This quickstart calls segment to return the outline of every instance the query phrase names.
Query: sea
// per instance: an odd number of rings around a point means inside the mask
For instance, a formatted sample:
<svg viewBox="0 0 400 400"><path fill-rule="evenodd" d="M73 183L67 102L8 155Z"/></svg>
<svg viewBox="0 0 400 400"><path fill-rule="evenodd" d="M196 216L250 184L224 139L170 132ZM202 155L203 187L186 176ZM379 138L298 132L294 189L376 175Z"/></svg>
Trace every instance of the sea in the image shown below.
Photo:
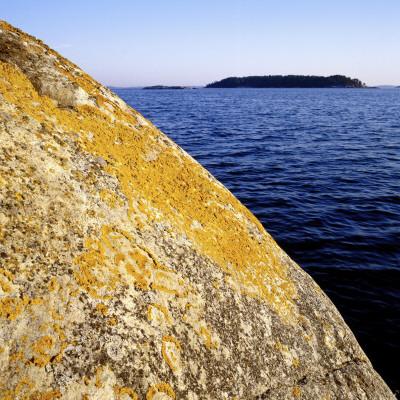
<svg viewBox="0 0 400 400"><path fill-rule="evenodd" d="M336 305L374 366L394 392L400 389L400 89L262 89L240 88L234 89L144 90L137 88L112 88L114 92L190 154L230 190L244 205L248 207L283 249L305 270L312 276Z"/></svg>

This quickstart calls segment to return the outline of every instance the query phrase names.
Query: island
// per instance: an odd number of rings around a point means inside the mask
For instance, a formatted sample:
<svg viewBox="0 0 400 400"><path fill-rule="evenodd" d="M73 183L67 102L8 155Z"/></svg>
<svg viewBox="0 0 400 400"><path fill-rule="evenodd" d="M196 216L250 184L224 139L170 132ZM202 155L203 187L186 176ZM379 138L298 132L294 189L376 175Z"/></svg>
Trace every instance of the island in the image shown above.
<svg viewBox="0 0 400 400"><path fill-rule="evenodd" d="M197 88L185 86L170 86L158 85L154 85L156 86L151 86L145 87L142 89L149 90L188 90L195 89Z"/></svg>
<svg viewBox="0 0 400 400"><path fill-rule="evenodd" d="M288 75L270 75L266 76L231 77L230 77L206 85L206 88L242 88L246 87L251 88L364 88L367 86L359 80L350 78L342 75L335 75L326 77L320 76Z"/></svg>

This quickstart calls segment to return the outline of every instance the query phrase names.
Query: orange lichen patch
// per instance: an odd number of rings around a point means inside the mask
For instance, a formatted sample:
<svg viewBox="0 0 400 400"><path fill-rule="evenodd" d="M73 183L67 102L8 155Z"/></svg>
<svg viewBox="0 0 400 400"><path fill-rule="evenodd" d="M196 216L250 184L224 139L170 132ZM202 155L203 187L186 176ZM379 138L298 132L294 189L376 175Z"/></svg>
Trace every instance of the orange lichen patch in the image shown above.
<svg viewBox="0 0 400 400"><path fill-rule="evenodd" d="M88 238L85 243L86 246L89 251L80 255L74 262L80 267L79 271L74 271L75 278L78 284L95 298L104 299L109 299L110 295L99 296L98 290L105 287L108 291L115 290L120 278L117 268L108 262L108 257L104 254L105 250L103 244L99 241Z"/></svg>
<svg viewBox="0 0 400 400"><path fill-rule="evenodd" d="M143 290L148 290L150 279L152 275L152 271L161 270L164 275L168 273L176 274L176 272L161 265L151 253L147 249L140 245L136 245L133 251L128 251L130 258L134 261L134 265L130 263L126 263L125 266L127 272L135 278L135 286ZM167 291L170 293L174 293L177 291L170 290L168 284L167 287L158 285L159 276L159 272L156 272L156 282L151 284L151 288L154 290L160 290Z"/></svg>
<svg viewBox="0 0 400 400"><path fill-rule="evenodd" d="M56 288L57 284L56 283L56 279L54 276L50 282L48 288L49 286L49 291L52 292L54 292Z"/></svg>
<svg viewBox="0 0 400 400"><path fill-rule="evenodd" d="M127 272L134 277L135 280L134 283L136 287L142 290L148 290L149 283L147 278L150 278L151 275L149 271L144 270L146 271L141 272L136 269L132 264L128 263L125 266Z"/></svg>
<svg viewBox="0 0 400 400"><path fill-rule="evenodd" d="M211 350L218 348L220 343L215 335L213 336L210 328L201 317L204 311L202 308L197 306L190 303L187 303L185 307L186 314L182 316L182 319L192 327L196 334L202 337L207 348Z"/></svg>
<svg viewBox="0 0 400 400"><path fill-rule="evenodd" d="M24 359L24 355L23 351L20 351L17 353L12 354L9 358L9 363L10 363L17 360L22 360Z"/></svg>
<svg viewBox="0 0 400 400"><path fill-rule="evenodd" d="M145 225L142 221L139 216L135 216L134 222L133 223L137 225L137 226L141 231L145 226Z"/></svg>
<svg viewBox="0 0 400 400"><path fill-rule="evenodd" d="M104 369L104 367L98 367L96 371L96 381L95 383L96 387L100 388L104 386L101 381L99 376L99 372L100 374Z"/></svg>
<svg viewBox="0 0 400 400"><path fill-rule="evenodd" d="M196 306L190 303L187 303L185 307L185 310L188 311L192 308L198 308L198 306Z"/></svg>
<svg viewBox="0 0 400 400"><path fill-rule="evenodd" d="M198 335L204 336L205 344L208 349L211 349L216 348L219 346L219 342L217 341L213 341L210 329L206 326L201 326L201 329L199 330L195 330Z"/></svg>
<svg viewBox="0 0 400 400"><path fill-rule="evenodd" d="M57 313L56 310L52 309L47 307L48 310L51 311L53 320L64 320L64 315L60 314ZM60 297L62 300L61 294Z"/></svg>
<svg viewBox="0 0 400 400"><path fill-rule="evenodd" d="M4 384L0 384L0 390L1 400L11 400L20 399L29 400L33 397L28 397L28 395L35 386L35 384L29 380L28 376L26 376L20 380L17 384L15 388L15 390L5 390L1 387L5 385Z"/></svg>
<svg viewBox="0 0 400 400"><path fill-rule="evenodd" d="M292 394L298 398L301 398L301 394L302 392L298 386L296 385L294 389L292 390Z"/></svg>
<svg viewBox="0 0 400 400"><path fill-rule="evenodd" d="M55 390L41 395L40 400L52 400L56 398L61 398L62 396L61 392L59 390Z"/></svg>
<svg viewBox="0 0 400 400"><path fill-rule="evenodd" d="M164 307L158 304L152 304L154 305L149 305L148 308L148 320L156 322L159 326L168 324L170 325L171 323L168 312L168 310Z"/></svg>
<svg viewBox="0 0 400 400"><path fill-rule="evenodd" d="M146 400L152 400L154 396L158 393L164 393L174 400L175 398L175 394L173 390L169 384L164 382L162 382L150 387L146 396Z"/></svg>
<svg viewBox="0 0 400 400"><path fill-rule="evenodd" d="M7 319L14 320L24 311L24 309L30 310L30 307L34 305L40 305L44 302L39 298L35 299L30 299L23 296L23 300L18 300L14 298L6 298L0 301L0 316Z"/></svg>
<svg viewBox="0 0 400 400"><path fill-rule="evenodd" d="M0 269L0 274L4 276L10 281L12 281L15 277L15 275L8 271L1 268ZM8 291L6 290L3 288L4 291Z"/></svg>
<svg viewBox="0 0 400 400"><path fill-rule="evenodd" d="M130 248L135 241L131 235L127 232L114 226L103 225L101 228L102 233L101 238L103 242L108 248L116 253L121 252Z"/></svg>
<svg viewBox="0 0 400 400"><path fill-rule="evenodd" d="M290 354L290 352L286 346L282 346L282 345L279 341L278 339L275 346L275 348L288 355Z"/></svg>
<svg viewBox="0 0 400 400"><path fill-rule="evenodd" d="M114 386L115 395L118 396L122 396L126 394L127 394L134 400L138 400L138 395L132 389L125 387L121 387L117 385Z"/></svg>
<svg viewBox="0 0 400 400"><path fill-rule="evenodd" d="M124 204L123 200L122 200L118 197L113 192L106 190L102 190L100 193L100 198L108 204L111 208L115 208L122 207Z"/></svg>
<svg viewBox="0 0 400 400"><path fill-rule="evenodd" d="M108 315L108 307L106 305L102 304L98 304L97 307L97 311L102 315L106 315L104 316Z"/></svg>
<svg viewBox="0 0 400 400"><path fill-rule="evenodd" d="M180 360L180 353L182 349L178 341L174 338L170 336L166 335L163 337L162 350L162 354L164 359L169 366L172 370L176 371L180 368L182 364Z"/></svg>
<svg viewBox="0 0 400 400"><path fill-rule="evenodd" d="M35 386L35 384L28 379L28 376L24 377L24 379L23 377L17 385L15 391L15 395L17 395L21 393L22 392L24 387L28 387L28 391L34 388Z"/></svg>
<svg viewBox="0 0 400 400"><path fill-rule="evenodd" d="M62 358L64 351L68 344L67 342L63 342L62 344L61 342L61 349L59 353L59 354L56 355L52 361L52 365L53 364L60 362Z"/></svg>
<svg viewBox="0 0 400 400"><path fill-rule="evenodd" d="M142 253L140 250L136 249L133 251L129 252L129 256L135 261L140 271L145 271L147 263L151 261L147 255Z"/></svg>
<svg viewBox="0 0 400 400"><path fill-rule="evenodd" d="M117 323L114 317L113 317L107 321L107 324L110 326L115 326Z"/></svg>
<svg viewBox="0 0 400 400"><path fill-rule="evenodd" d="M62 341L66 339L67 338L65 334L64 335L64 331L61 328L58 323L57 324L53 324L53 328L59 335L59 339Z"/></svg>
<svg viewBox="0 0 400 400"><path fill-rule="evenodd" d="M32 350L41 357L41 358L34 357L34 363L39 366L43 366L51 360L51 356L47 354L47 350L51 350L54 345L54 340L49 336L45 336L37 342L31 345ZM36 362L35 363L35 358L36 358Z"/></svg>
<svg viewBox="0 0 400 400"><path fill-rule="evenodd" d="M125 261L126 259L126 258L125 254L121 253L117 253L114 257L114 262L117 266L119 265L121 261Z"/></svg>
<svg viewBox="0 0 400 400"><path fill-rule="evenodd" d="M24 200L21 194L22 193L17 192L16 191L15 196L18 200L23 201Z"/></svg>
<svg viewBox="0 0 400 400"><path fill-rule="evenodd" d="M2 275L6 277L10 282L12 282L15 276L10 272L2 268L0 268L0 275ZM4 292L10 292L11 290L10 284L2 279L0 279L0 285ZM1 229L0 231L1 233Z"/></svg>
<svg viewBox="0 0 400 400"><path fill-rule="evenodd" d="M0 280L0 285L1 289L5 292L11 292L11 288L8 283L1 279Z"/></svg>
<svg viewBox="0 0 400 400"><path fill-rule="evenodd" d="M33 359L31 364L31 361L27 361L26 364L31 365L33 363L33 365L40 367L45 367L47 365L48 361L47 361L42 358L35 356L33 356Z"/></svg>
<svg viewBox="0 0 400 400"><path fill-rule="evenodd" d="M195 291L189 288L183 286L179 284L179 278L176 272L171 270L167 271L162 270L155 273L155 277L154 281L151 285L152 290L158 290L170 294L175 295L180 298L184 298L188 296L189 293L196 293Z"/></svg>

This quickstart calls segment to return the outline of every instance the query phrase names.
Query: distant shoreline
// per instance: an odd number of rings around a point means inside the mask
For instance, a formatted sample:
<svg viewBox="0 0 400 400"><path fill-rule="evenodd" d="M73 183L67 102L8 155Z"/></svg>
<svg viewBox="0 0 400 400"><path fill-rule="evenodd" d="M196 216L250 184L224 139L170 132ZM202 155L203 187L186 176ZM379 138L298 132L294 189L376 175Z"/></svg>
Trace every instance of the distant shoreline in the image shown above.
<svg viewBox="0 0 400 400"><path fill-rule="evenodd" d="M170 86L158 85L154 85L156 86L151 86L143 87L144 90L189 90L196 89L195 87L185 86Z"/></svg>
<svg viewBox="0 0 400 400"><path fill-rule="evenodd" d="M237 78L239 77L230 77L206 85L205 88L290 88L366 88L367 86L358 79L354 79L341 75L335 75L327 77L319 76L288 75L284 76L280 75L269 75L267 76L252 76Z"/></svg>

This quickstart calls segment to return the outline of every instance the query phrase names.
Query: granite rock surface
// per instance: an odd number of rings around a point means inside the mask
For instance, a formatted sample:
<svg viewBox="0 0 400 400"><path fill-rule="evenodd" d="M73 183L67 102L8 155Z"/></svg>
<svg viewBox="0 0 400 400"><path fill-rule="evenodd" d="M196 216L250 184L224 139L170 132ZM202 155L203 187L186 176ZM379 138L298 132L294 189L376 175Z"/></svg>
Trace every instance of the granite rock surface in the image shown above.
<svg viewBox="0 0 400 400"><path fill-rule="evenodd" d="M220 183L186 153L114 94L43 43L4 22L0 22L0 399L122 399L170 400L250 399L395 399L393 395L374 369L335 307L314 281L281 250L255 217Z"/></svg>

